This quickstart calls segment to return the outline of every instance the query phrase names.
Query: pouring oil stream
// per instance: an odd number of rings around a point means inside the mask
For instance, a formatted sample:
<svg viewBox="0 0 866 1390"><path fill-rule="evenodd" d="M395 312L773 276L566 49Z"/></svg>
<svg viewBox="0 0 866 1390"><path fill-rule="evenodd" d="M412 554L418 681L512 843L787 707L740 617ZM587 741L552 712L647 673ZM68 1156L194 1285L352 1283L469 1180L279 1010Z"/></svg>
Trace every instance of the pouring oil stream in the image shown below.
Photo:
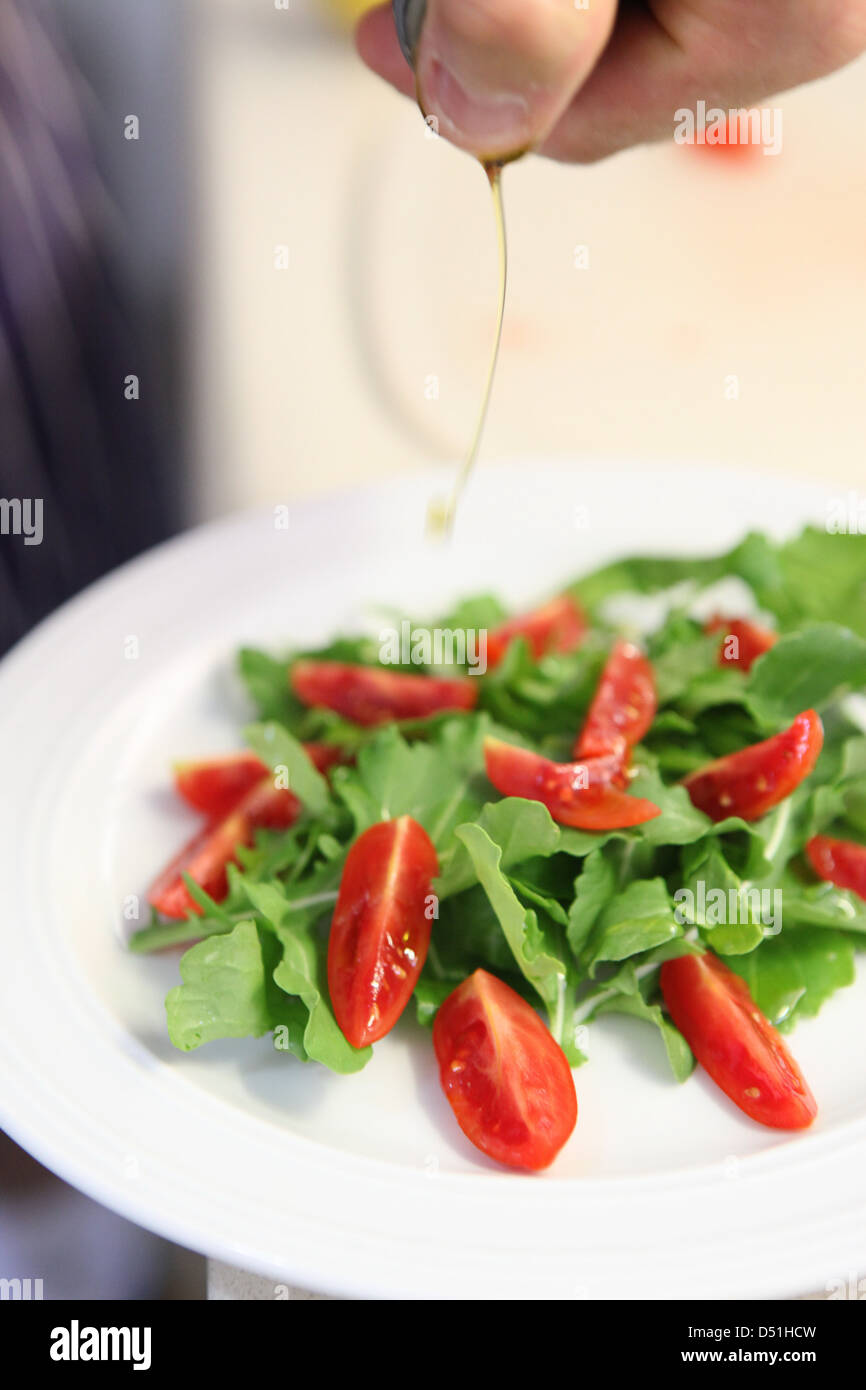
<svg viewBox="0 0 866 1390"><path fill-rule="evenodd" d="M507 247L502 188L502 164L497 162L484 162L483 167L488 178L492 196L498 248L498 297L494 337L480 408L472 438L450 494L432 500L427 512L427 530L433 536L443 538L451 532L460 498L468 482L477 461L496 371L502 334L507 282Z"/></svg>
<svg viewBox="0 0 866 1390"><path fill-rule="evenodd" d="M493 343L477 421L468 449L449 495L433 499L427 513L427 533L444 540L451 532L460 498L470 478L478 457L498 361L503 325L507 279L507 246L501 180L503 164L511 159L482 160L481 164L488 179L492 197L498 248L498 298ZM415 57L426 12L426 0L391 0L398 41L408 64L417 72ZM416 75L416 98L423 115L428 116Z"/></svg>

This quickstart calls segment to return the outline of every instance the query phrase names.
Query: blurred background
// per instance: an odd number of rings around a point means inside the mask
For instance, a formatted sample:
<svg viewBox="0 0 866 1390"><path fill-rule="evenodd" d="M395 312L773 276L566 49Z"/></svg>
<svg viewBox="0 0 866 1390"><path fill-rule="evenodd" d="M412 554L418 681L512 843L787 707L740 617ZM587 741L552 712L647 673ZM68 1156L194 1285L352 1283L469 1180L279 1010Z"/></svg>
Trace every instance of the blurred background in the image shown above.
<svg viewBox="0 0 866 1390"><path fill-rule="evenodd" d="M361 67L348 37L358 0L173 0L0 0L0 497L44 499L44 543L0 534L0 653L73 592L140 550L195 522L251 505L277 503L435 463L452 471L468 440L485 371L495 308L495 241L487 184L478 165L432 136L415 110ZM511 263L503 348L483 450L486 459L572 457L576 466L603 467L605 461L715 463L861 485L864 457L863 325L866 321L866 164L861 147L866 61L776 102L784 116L781 154L669 145L634 150L592 168L568 168L529 158L504 173ZM6 1140L0 1148L0 1275L47 1271L46 1296L202 1297L202 1262L150 1238L63 1187Z"/></svg>

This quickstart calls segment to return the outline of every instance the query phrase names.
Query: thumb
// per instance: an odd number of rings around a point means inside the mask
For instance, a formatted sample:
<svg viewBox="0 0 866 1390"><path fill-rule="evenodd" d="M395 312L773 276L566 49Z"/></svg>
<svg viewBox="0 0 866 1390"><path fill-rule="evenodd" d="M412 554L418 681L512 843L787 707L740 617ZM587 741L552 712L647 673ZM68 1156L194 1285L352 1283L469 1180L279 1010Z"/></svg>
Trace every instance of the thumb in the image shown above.
<svg viewBox="0 0 866 1390"><path fill-rule="evenodd" d="M596 63L611 31L616 10L616 0L589 0L586 8L578 7L576 0L429 0L416 59L418 95L425 114L437 117L440 133L459 146L483 158L502 158L522 152L544 140Z"/></svg>

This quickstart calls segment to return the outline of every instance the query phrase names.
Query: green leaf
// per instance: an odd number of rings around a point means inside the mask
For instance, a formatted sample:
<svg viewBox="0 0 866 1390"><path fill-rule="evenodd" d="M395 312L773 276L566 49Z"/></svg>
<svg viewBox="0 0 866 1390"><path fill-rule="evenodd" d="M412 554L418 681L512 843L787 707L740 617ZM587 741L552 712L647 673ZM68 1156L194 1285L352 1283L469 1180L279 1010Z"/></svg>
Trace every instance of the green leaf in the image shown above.
<svg viewBox="0 0 866 1390"><path fill-rule="evenodd" d="M245 739L249 746L266 765L277 772L286 769L289 789L313 815L320 816L325 813L330 803L330 793L327 781L317 770L300 742L279 724L272 722L247 726L245 733Z"/></svg>
<svg viewBox="0 0 866 1390"><path fill-rule="evenodd" d="M259 649L243 648L238 653L238 668L241 676L262 720L275 721L291 726L304 708L291 691L288 681L288 660L275 658Z"/></svg>
<svg viewBox="0 0 866 1390"><path fill-rule="evenodd" d="M454 826L461 820L473 819L482 804L472 785L476 776L480 781L483 764L481 749L486 726L483 718L463 718L442 722L432 742L408 744L395 727L384 728L359 752L356 768L343 769L340 777L334 776L334 789L353 815L357 834L381 821L409 814L425 828L437 849L448 843Z"/></svg>
<svg viewBox="0 0 866 1390"><path fill-rule="evenodd" d="M616 875L613 865L599 849L587 856L582 869L575 882L575 896L568 914L567 939L575 958L580 956L603 909L613 896L616 888Z"/></svg>
<svg viewBox="0 0 866 1390"><path fill-rule="evenodd" d="M313 935L310 923L311 908L305 912L292 904L279 887L272 884L245 883L245 889L253 906L267 919L282 947L282 958L273 972L274 983L288 996L297 996L308 1012L303 1031L303 1046L308 1058L322 1063L337 1072L347 1074L360 1070L372 1056L372 1048L355 1049L345 1038L336 1023L327 990L324 952Z"/></svg>
<svg viewBox="0 0 866 1390"><path fill-rule="evenodd" d="M455 832L468 851L478 879L497 917L518 969L536 990L547 1006L551 1016L555 1017L560 1006L567 973L564 963L539 927L536 913L523 907L502 870L502 850L480 825L465 824Z"/></svg>
<svg viewBox="0 0 866 1390"><path fill-rule="evenodd" d="M501 975L519 974L519 970L499 920L483 888L477 882L474 887L441 901L428 956L428 967L435 960L438 964L437 977L457 983L480 966Z"/></svg>
<svg viewBox="0 0 866 1390"><path fill-rule="evenodd" d="M833 620L844 624L866 638L866 536L857 533L847 534L810 527L778 549L775 559L753 583L758 599L762 606L776 613L786 628L811 620ZM828 516L828 526L836 525L836 519Z"/></svg>
<svg viewBox="0 0 866 1390"><path fill-rule="evenodd" d="M181 985L173 988L165 999L169 1035L175 1047L186 1052L214 1039L260 1036L273 1027L275 1021L269 1004L266 986L266 968L262 940L253 921L241 922L230 932L205 939L189 949L180 960Z"/></svg>
<svg viewBox="0 0 866 1390"><path fill-rule="evenodd" d="M854 980L854 950L851 940L839 932L817 928L785 928L778 936L767 939L759 949L747 955L725 957L726 963L745 979L758 1006L771 1022L786 1032L799 1018L815 1016L825 1001L838 989L848 985Z"/></svg>
<svg viewBox="0 0 866 1390"><path fill-rule="evenodd" d="M680 1032L666 1016L659 1004L648 1004L639 990L634 993L619 994L599 1005L596 1016L606 1013L621 1013L646 1021L658 1028L675 1079L681 1083L688 1079L694 1069L695 1060L687 1043Z"/></svg>
<svg viewBox="0 0 866 1390"><path fill-rule="evenodd" d="M663 878L650 880L636 880L610 901L602 911L589 944L587 964L592 974L601 962L622 960L672 940L683 933L676 920L673 907Z"/></svg>
<svg viewBox="0 0 866 1390"><path fill-rule="evenodd" d="M766 728L786 727L802 710L812 708L820 709L843 692L866 685L866 640L833 622L784 635L752 668L746 684L746 700L756 719Z"/></svg>
<svg viewBox="0 0 866 1390"><path fill-rule="evenodd" d="M135 932L131 937L128 944L130 950L134 953L147 954L209 936L224 934L232 929L234 923L221 918L203 918L195 916L179 921L153 922Z"/></svg>
<svg viewBox="0 0 866 1390"><path fill-rule="evenodd" d="M438 1009L444 1001L457 985L453 980L437 980L422 976L417 983L414 993L417 1020L424 1026L431 1028Z"/></svg>
<svg viewBox="0 0 866 1390"><path fill-rule="evenodd" d="M636 828L639 838L652 845L684 845L697 840L711 831L712 823L706 815L694 807L684 786L665 786L656 770L646 763L638 767L637 773L630 785L631 792L636 796L648 799L660 807L661 815Z"/></svg>
<svg viewBox="0 0 866 1390"><path fill-rule="evenodd" d="M789 873L779 882L784 904L784 919L786 924L826 927L853 933L858 936L866 934L866 902L856 894L826 882L808 885Z"/></svg>
<svg viewBox="0 0 866 1390"><path fill-rule="evenodd" d="M744 882L734 871L717 842L708 842L700 846L702 854L689 856L691 874L673 895L680 916L684 922L700 927L707 944L719 954L742 954L753 950L764 940L765 930L776 930L779 926L777 909L778 901L771 888L765 888L762 895L759 887Z"/></svg>
<svg viewBox="0 0 866 1390"><path fill-rule="evenodd" d="M553 855L560 846L560 830L542 803L521 798L507 797L498 802L485 804L477 818L477 824L501 850L501 868L509 869L530 858ZM474 864L460 837L438 880L439 896L445 898L468 887L477 881Z"/></svg>

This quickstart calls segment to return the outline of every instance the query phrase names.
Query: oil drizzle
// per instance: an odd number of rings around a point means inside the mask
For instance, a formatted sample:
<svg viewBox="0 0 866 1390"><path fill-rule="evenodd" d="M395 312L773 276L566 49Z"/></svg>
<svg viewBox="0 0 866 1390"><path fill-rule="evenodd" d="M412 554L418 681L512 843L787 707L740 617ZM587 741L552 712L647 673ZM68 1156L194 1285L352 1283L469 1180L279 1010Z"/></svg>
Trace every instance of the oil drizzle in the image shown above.
<svg viewBox="0 0 866 1390"><path fill-rule="evenodd" d="M506 294L507 274L507 247L501 178L502 161L481 161L491 189L498 247L498 299L495 330L491 354L479 412L471 441L450 494L433 499L428 507L427 520L428 533L435 538L444 539L451 534L459 501L476 464L488 411L501 342Z"/></svg>

